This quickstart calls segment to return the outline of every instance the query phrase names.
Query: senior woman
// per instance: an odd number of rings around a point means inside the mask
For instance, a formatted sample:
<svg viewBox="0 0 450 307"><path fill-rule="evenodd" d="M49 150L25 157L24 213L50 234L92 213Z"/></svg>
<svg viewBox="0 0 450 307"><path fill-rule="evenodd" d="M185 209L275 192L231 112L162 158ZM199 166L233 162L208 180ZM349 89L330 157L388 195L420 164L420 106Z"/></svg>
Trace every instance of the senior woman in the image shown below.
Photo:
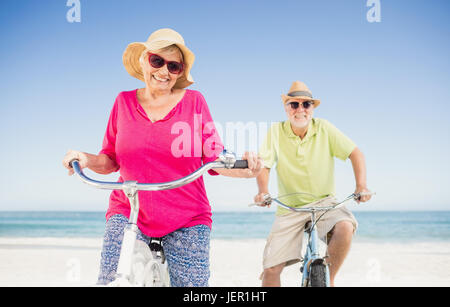
<svg viewBox="0 0 450 307"><path fill-rule="evenodd" d="M99 174L107 174L120 170L120 181L134 180L149 183L172 181L187 175L206 163L216 160L223 149L221 141L215 129L206 101L198 91L185 89L194 82L190 74L195 55L185 46L181 35L172 29L160 29L151 34L147 42L129 44L124 53L123 62L130 75L144 81L145 88L119 93L112 109L101 149L98 155L70 150L63 159L63 165L69 169L69 176L74 173L68 163L75 158L79 160L81 168L86 167ZM151 237L162 238L164 249L168 262L172 286L207 286L209 277L209 249L211 221L211 208L206 195L203 179L199 179L185 186L165 191L141 191L138 196L141 206L138 223L140 233L138 239L148 243ZM130 206L127 198L122 191L113 191L110 196L98 283L106 284L114 280L117 267L123 233L130 211ZM242 158L248 160L248 169L224 169L210 170L209 174L248 178L257 177L263 162L253 153L246 152ZM191 132L178 135L180 130L175 127L189 127Z"/></svg>

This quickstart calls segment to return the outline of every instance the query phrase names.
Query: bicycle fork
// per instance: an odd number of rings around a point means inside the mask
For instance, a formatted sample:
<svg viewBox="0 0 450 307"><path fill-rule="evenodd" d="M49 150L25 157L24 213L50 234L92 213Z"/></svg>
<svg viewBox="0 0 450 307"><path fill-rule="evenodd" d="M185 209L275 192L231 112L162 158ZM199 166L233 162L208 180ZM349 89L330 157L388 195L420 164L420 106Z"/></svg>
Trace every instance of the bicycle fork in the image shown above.
<svg viewBox="0 0 450 307"><path fill-rule="evenodd" d="M129 200L131 209L128 223L124 231L124 235L122 244L118 266L117 271L117 278L129 280L131 273L132 258L138 232L137 222L139 211L139 202L137 190L137 181L125 181L124 183L123 190Z"/></svg>
<svg viewBox="0 0 450 307"><path fill-rule="evenodd" d="M320 257L318 246L318 240L319 240L317 231L316 226L315 211L311 211L311 227L309 231L308 240L306 248L306 252L303 264L300 270L303 273L302 278L302 286L306 286L309 280L311 272L310 270L311 264L316 262L325 263L326 271L326 286L329 287L330 285L330 278L329 269L324 257Z"/></svg>

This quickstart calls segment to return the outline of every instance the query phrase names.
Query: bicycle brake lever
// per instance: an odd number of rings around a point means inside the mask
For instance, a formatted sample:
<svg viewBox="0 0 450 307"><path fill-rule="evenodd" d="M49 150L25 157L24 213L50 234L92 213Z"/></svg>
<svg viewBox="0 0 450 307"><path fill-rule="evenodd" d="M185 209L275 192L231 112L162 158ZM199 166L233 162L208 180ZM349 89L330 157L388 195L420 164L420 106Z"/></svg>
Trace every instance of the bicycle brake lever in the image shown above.
<svg viewBox="0 0 450 307"><path fill-rule="evenodd" d="M270 195L271 194L267 194L263 196L265 197L264 198L263 203L267 205L270 205L271 204L273 199L272 198Z"/></svg>
<svg viewBox="0 0 450 307"><path fill-rule="evenodd" d="M228 151L224 149L222 153L219 155L219 159L224 163L225 168L229 168L228 169L233 167L236 161L236 155L232 152Z"/></svg>
<svg viewBox="0 0 450 307"><path fill-rule="evenodd" d="M248 205L249 207L256 206L270 205L272 203L272 199L270 195L271 194L267 194L264 196L264 200L262 202L254 203Z"/></svg>
<svg viewBox="0 0 450 307"><path fill-rule="evenodd" d="M354 197L353 197L355 201L360 201L362 196L370 195L371 196L376 195L376 192L361 192L359 193L353 193Z"/></svg>

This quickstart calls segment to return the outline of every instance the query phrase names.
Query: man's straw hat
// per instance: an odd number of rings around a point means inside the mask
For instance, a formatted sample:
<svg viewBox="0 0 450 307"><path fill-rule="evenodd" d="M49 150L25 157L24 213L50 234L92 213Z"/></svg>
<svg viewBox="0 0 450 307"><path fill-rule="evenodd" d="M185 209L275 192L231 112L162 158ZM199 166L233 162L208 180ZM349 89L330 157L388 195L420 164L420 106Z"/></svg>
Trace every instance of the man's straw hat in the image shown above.
<svg viewBox="0 0 450 307"><path fill-rule="evenodd" d="M285 104L289 99L292 100L298 99L305 100L309 100L314 102L314 108L317 108L320 104L320 100L316 99L314 99L311 92L307 86L302 82L298 81L294 81L287 95L281 95L283 103Z"/></svg>
<svg viewBox="0 0 450 307"><path fill-rule="evenodd" d="M184 70L181 76L178 78L174 88L184 88L192 84L194 81L190 73L190 71L194 62L195 58L194 54L186 47L183 37L178 33L171 29L166 28L164 29L160 29L152 33L146 42L135 42L128 45L123 55L123 63L128 73L132 76L144 82L144 77L139 59L143 51L147 50L155 52L156 51L171 45L176 45L182 52L183 56Z"/></svg>

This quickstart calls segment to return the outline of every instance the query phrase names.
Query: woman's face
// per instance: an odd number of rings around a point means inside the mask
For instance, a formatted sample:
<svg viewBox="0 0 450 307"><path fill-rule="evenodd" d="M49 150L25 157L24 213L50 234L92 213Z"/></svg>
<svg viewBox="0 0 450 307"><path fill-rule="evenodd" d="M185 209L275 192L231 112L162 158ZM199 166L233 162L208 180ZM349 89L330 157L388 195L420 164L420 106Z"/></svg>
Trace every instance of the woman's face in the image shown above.
<svg viewBox="0 0 450 307"><path fill-rule="evenodd" d="M159 68L155 68L149 64L149 55L147 54L144 58L142 65L146 86L150 88L150 89L162 91L171 90L175 84L178 78L183 75L183 71L179 74L174 74L169 72L166 64ZM153 52L163 58L166 62L173 61L177 62L182 63L182 56L180 51L176 49L172 49L163 51Z"/></svg>

